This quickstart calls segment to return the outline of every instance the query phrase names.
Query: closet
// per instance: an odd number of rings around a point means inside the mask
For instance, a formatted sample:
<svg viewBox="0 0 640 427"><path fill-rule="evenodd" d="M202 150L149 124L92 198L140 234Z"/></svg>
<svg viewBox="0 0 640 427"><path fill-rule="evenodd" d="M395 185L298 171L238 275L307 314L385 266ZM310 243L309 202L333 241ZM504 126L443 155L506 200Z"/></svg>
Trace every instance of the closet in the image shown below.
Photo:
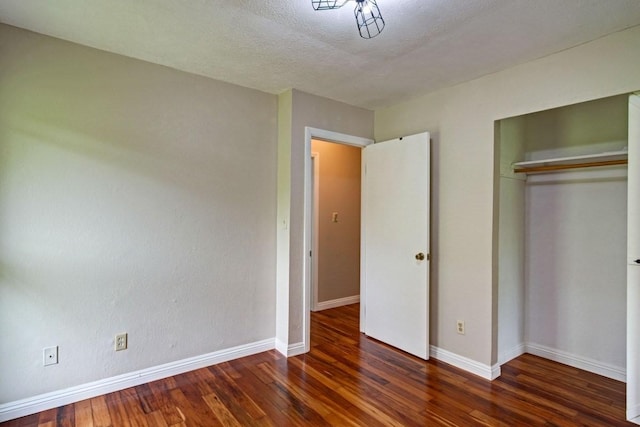
<svg viewBox="0 0 640 427"><path fill-rule="evenodd" d="M625 381L627 337L627 219L628 95L617 96L502 120L496 122L496 146L500 158L498 246L498 363L503 363L524 352L531 353L616 379Z"/></svg>

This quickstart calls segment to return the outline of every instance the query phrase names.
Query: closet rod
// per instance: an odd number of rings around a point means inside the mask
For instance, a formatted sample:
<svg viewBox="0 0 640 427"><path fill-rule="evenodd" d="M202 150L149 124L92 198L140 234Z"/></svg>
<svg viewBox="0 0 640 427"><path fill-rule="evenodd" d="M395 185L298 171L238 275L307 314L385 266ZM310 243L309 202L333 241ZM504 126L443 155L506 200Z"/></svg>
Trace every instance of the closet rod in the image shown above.
<svg viewBox="0 0 640 427"><path fill-rule="evenodd" d="M526 173L549 172L580 168L599 167L605 166L624 165L628 163L627 159L619 159L617 160L599 161L559 165L548 165L516 168L514 168L514 173Z"/></svg>

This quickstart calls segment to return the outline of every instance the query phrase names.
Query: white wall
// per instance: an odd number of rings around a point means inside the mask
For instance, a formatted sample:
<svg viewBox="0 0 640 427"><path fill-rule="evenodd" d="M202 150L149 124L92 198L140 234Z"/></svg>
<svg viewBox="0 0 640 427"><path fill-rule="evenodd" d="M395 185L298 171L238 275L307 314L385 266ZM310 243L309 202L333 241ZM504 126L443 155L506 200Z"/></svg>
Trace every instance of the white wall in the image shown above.
<svg viewBox="0 0 640 427"><path fill-rule="evenodd" d="M525 190L526 242L526 340L529 351L563 355L576 360L587 360L615 370L624 378L626 339L626 288L627 190L626 167L620 166L528 176ZM627 146L628 112L628 96L622 95L545 111L520 117L525 129L525 154L519 160L549 158L620 150Z"/></svg>
<svg viewBox="0 0 640 427"><path fill-rule="evenodd" d="M570 355L575 358L594 361L624 372L626 353L626 232L627 183L625 166L607 169L596 169L531 176L527 179L526 192L526 340L528 346L542 347L547 351Z"/></svg>
<svg viewBox="0 0 640 427"><path fill-rule="evenodd" d="M197 355L271 338L275 335L275 262L277 97L0 25L0 294L0 404ZM42 347L56 345L60 346L59 365L42 367ZM129 350L114 352L114 333L129 332Z"/></svg>
<svg viewBox="0 0 640 427"><path fill-rule="evenodd" d="M498 227L494 227L494 199L500 196L494 192L494 120L628 92L640 89L640 27L635 27L562 52L466 83L411 100L392 107L375 111L375 139L382 140L426 130L431 132L433 141L432 196L432 245L431 344L487 365L497 363L497 325L495 321L498 263L494 256L494 238ZM466 319L466 335L458 335L455 330L456 319Z"/></svg>

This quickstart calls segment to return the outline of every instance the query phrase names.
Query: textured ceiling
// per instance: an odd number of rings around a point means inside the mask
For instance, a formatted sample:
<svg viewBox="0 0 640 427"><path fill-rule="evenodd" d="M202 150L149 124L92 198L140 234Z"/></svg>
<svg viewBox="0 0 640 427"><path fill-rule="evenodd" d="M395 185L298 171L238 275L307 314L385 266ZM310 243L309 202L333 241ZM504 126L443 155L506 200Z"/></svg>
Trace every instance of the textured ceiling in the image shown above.
<svg viewBox="0 0 640 427"><path fill-rule="evenodd" d="M386 22L385 30L375 39L365 40L357 36L352 1L339 10L314 11L309 0L0 0L0 22L85 45L276 94L292 88L372 109L387 106L411 97L468 80L560 51L626 28L640 24L640 0L377 0Z"/></svg>

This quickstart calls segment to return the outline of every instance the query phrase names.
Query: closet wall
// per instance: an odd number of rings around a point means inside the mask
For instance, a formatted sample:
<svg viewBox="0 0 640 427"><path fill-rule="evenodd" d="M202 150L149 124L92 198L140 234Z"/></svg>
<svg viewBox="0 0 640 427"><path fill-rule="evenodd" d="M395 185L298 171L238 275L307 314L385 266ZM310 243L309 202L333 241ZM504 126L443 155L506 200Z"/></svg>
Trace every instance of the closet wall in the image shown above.
<svg viewBox="0 0 640 427"><path fill-rule="evenodd" d="M525 284L524 280L525 252L525 175L513 173L512 164L524 158L525 131L525 116L499 121L495 134L500 138L498 144L500 151L500 194L498 244L499 257L498 312L498 363L501 364L523 353L524 345Z"/></svg>
<svg viewBox="0 0 640 427"><path fill-rule="evenodd" d="M619 150L626 146L627 132L627 96L623 95L500 121L502 173L501 178L499 316L499 353L503 362L519 352L526 351L616 378L624 380L626 334L626 166L621 166L527 175L504 171L507 161L536 160Z"/></svg>

